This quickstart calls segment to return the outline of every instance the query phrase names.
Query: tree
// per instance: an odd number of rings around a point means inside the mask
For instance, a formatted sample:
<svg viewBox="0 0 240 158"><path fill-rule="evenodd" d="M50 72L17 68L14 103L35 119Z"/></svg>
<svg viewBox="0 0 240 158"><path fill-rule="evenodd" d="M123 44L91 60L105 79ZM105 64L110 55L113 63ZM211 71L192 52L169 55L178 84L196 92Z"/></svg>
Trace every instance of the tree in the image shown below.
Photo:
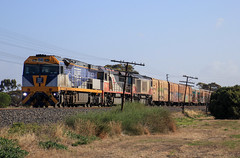
<svg viewBox="0 0 240 158"><path fill-rule="evenodd" d="M15 79L12 79L10 83L10 86L12 91L17 88L17 83Z"/></svg>
<svg viewBox="0 0 240 158"><path fill-rule="evenodd" d="M4 108L8 106L9 106L10 102L11 102L11 98L10 97L7 93L1 92L0 93L0 108Z"/></svg>
<svg viewBox="0 0 240 158"><path fill-rule="evenodd" d="M240 119L240 86L237 85L233 87L225 87L219 88L216 92L212 93L211 98L210 104L209 106L209 110L213 116L218 119Z"/></svg>
<svg viewBox="0 0 240 158"><path fill-rule="evenodd" d="M10 79L12 80L8 79L5 79L1 81L0 88L0 92L7 91L7 92L11 90L12 91L14 91L17 87L18 89L17 83L15 79Z"/></svg>
<svg viewBox="0 0 240 158"><path fill-rule="evenodd" d="M220 88L222 87L214 82L208 84L200 82L196 84L198 85L197 86L201 89L209 90L214 91L215 91Z"/></svg>
<svg viewBox="0 0 240 158"><path fill-rule="evenodd" d="M104 67L113 69L114 70L121 71L125 71L125 65L123 64L116 64L114 65L105 65ZM140 73L138 72L135 70L134 71L134 67L132 65L128 65L128 71L131 72L138 74Z"/></svg>
<svg viewBox="0 0 240 158"><path fill-rule="evenodd" d="M20 90L18 90L14 91L8 92L8 94L11 98L11 105L16 106L20 106L21 104L22 98L22 94Z"/></svg>

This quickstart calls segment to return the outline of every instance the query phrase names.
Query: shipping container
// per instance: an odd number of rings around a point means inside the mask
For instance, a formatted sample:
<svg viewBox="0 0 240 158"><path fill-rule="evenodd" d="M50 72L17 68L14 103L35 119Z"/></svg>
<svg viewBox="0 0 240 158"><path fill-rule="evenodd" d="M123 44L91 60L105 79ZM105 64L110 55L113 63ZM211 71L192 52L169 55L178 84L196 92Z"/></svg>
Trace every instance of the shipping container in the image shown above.
<svg viewBox="0 0 240 158"><path fill-rule="evenodd" d="M163 80L153 79L152 80L152 87L153 101L156 102L168 102L168 82Z"/></svg>
<svg viewBox="0 0 240 158"><path fill-rule="evenodd" d="M170 82L169 81L170 87L170 103L173 104L178 103L178 84Z"/></svg>

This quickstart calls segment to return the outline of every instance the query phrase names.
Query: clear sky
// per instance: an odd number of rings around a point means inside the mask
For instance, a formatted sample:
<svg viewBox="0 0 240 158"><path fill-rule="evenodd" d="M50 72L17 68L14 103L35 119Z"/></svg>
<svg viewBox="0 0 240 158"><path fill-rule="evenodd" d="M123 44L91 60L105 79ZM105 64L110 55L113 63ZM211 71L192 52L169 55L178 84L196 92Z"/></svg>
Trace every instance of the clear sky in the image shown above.
<svg viewBox="0 0 240 158"><path fill-rule="evenodd" d="M24 60L29 56L41 53L50 54L71 58L97 65L116 64L109 61L112 59L130 61L141 63L145 63L146 67L136 66L134 67L142 74L161 79L166 79L166 74L169 74L169 80L177 83L181 80L184 80L183 75L195 76L199 78L198 82L204 82L206 83L215 82L223 86L232 86L240 83L240 0L43 0L39 1L35 0L30 1L28 0L0 0L0 80L7 78L16 79L20 84Z"/></svg>

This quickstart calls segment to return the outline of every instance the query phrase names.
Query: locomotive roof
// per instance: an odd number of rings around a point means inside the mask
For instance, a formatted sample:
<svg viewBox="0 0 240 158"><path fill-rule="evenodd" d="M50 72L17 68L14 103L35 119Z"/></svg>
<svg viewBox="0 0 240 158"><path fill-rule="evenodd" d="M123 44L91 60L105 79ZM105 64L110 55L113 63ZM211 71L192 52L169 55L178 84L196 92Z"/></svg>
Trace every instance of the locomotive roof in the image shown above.
<svg viewBox="0 0 240 158"><path fill-rule="evenodd" d="M94 69L99 69L99 66L94 65L90 64L88 64L88 63L73 59L67 58L63 58L59 56L53 55L40 54L36 54L36 56L31 56L28 58L32 59L36 58L37 59L42 58L46 59L47 58L52 58L52 63L55 59L55 63L58 62L56 63L62 62L71 64L69 63L71 63L75 65L76 65L89 68ZM28 63L33 61L31 60L29 60ZM26 62L28 60L27 58Z"/></svg>

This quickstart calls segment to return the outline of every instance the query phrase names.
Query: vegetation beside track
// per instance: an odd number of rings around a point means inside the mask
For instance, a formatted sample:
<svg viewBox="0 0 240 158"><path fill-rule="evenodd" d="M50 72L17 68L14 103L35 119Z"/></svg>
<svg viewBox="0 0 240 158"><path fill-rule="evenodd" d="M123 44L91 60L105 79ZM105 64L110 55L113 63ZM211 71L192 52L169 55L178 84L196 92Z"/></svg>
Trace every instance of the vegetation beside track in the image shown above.
<svg viewBox="0 0 240 158"><path fill-rule="evenodd" d="M62 150L60 151L69 150L73 150L76 146L88 144L95 140L102 139L108 137L115 137L119 135L140 135L156 133L165 133L176 130L175 122L170 113L165 109L158 107L148 107L142 104L136 103L127 103L125 105L124 112L120 111L120 106L113 107L111 110L103 111L93 111L82 113L68 117L66 120L60 123L48 125L31 124L19 123L15 123L10 127L0 129L0 137L9 140L17 140L19 147L19 155L16 155L16 157L22 157L23 154L27 155L26 149L30 154L30 156L35 156L33 155L34 150Z"/></svg>

